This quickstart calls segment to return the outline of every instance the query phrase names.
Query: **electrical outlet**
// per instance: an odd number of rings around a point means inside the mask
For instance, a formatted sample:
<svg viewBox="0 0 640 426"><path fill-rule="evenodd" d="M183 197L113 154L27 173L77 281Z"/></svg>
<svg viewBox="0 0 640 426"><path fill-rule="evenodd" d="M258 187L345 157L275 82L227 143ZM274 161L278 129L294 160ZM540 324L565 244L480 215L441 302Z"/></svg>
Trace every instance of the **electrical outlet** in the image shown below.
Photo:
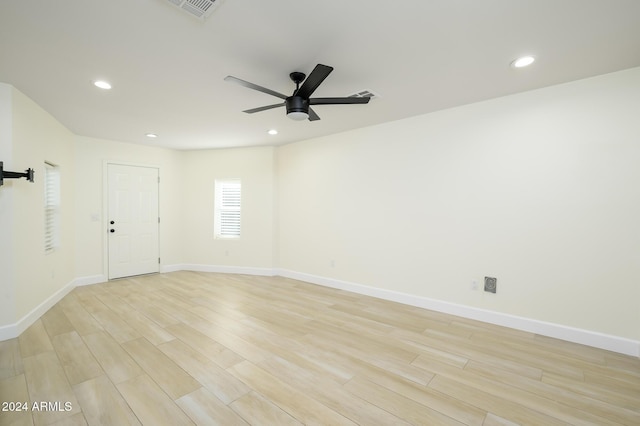
<svg viewBox="0 0 640 426"><path fill-rule="evenodd" d="M485 277L484 280L484 291L486 292L490 292L495 294L497 290L497 278L489 277Z"/></svg>

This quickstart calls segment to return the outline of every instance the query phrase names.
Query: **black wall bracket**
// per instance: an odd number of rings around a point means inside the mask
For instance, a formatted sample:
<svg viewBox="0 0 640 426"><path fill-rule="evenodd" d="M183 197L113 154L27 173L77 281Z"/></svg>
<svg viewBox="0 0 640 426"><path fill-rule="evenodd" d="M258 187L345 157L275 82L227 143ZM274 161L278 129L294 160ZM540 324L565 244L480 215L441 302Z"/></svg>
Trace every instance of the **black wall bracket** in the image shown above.
<svg viewBox="0 0 640 426"><path fill-rule="evenodd" d="M18 172L4 171L3 166L3 162L0 161L0 186L2 186L5 178L11 179L16 178L20 178L24 177L29 181L33 183L34 181L34 170L30 168L26 170L26 171L22 173Z"/></svg>

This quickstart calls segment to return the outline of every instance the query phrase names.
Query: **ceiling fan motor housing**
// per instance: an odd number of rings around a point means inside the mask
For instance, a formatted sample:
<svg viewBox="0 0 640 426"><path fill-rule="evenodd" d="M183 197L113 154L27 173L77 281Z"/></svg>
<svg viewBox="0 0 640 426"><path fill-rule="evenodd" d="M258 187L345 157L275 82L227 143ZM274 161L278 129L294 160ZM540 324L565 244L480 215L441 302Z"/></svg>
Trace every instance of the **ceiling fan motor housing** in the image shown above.
<svg viewBox="0 0 640 426"><path fill-rule="evenodd" d="M287 114L298 112L304 113L308 114L309 108L309 100L303 98L299 96L291 96L286 98L285 102Z"/></svg>

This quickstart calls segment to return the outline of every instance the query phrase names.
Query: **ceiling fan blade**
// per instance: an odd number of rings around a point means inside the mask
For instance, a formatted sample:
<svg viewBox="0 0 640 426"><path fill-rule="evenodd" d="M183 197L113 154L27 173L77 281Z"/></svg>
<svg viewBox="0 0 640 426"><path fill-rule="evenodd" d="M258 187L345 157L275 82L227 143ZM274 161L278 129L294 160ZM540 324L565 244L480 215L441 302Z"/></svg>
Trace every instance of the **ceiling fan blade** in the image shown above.
<svg viewBox="0 0 640 426"><path fill-rule="evenodd" d="M313 98L309 99L309 105L323 105L346 104L367 104L371 98L367 97L340 97L336 98Z"/></svg>
<svg viewBox="0 0 640 426"><path fill-rule="evenodd" d="M284 106L286 104L282 103L277 103L279 104L276 104L260 107L242 111L250 114L267 110L275 108Z"/></svg>
<svg viewBox="0 0 640 426"><path fill-rule="evenodd" d="M248 88L272 95L285 100L287 96L280 93L246 81L232 76L228 76L223 79L227 81L236 83Z"/></svg>
<svg viewBox="0 0 640 426"><path fill-rule="evenodd" d="M303 83L301 87L296 91L296 95L301 97L305 99L309 98L311 95L333 70L333 67L328 66L321 64L317 64L315 68Z"/></svg>
<svg viewBox="0 0 640 426"><path fill-rule="evenodd" d="M308 110L309 117L308 120L311 121L315 121L320 120L320 118L310 107Z"/></svg>

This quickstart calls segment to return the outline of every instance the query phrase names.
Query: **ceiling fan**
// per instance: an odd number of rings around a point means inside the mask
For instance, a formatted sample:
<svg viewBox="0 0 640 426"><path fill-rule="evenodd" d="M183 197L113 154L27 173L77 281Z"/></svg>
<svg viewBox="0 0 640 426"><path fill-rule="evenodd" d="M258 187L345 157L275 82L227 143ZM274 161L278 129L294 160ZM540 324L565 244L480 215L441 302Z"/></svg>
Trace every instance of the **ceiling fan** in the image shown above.
<svg viewBox="0 0 640 426"><path fill-rule="evenodd" d="M225 77L225 81L234 82L248 88L253 89L285 100L279 103L242 111L250 114L283 106L286 106L287 116L296 121L308 119L312 121L320 120L320 118L309 106L314 105L358 104L365 104L369 102L370 97L344 97L322 98L309 98L313 93L326 78L333 71L333 67L321 64L318 64L307 78L303 72L294 72L290 73L291 80L296 84L296 88L292 95L288 96L232 76Z"/></svg>

